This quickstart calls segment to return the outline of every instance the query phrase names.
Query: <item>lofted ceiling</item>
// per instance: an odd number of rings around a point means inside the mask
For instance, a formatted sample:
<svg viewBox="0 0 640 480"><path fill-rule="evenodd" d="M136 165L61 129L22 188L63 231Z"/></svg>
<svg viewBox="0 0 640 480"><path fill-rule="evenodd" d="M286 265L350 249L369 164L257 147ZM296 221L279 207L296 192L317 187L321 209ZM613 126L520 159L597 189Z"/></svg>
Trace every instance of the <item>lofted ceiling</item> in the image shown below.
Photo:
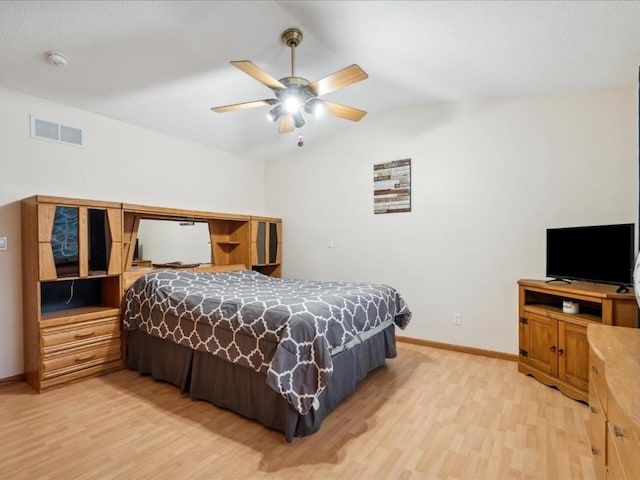
<svg viewBox="0 0 640 480"><path fill-rule="evenodd" d="M288 27L300 27L305 38L296 51L296 74L313 81L356 62L369 74L369 79L327 95L325 99L369 111L360 124L328 116L309 120L303 130L305 146L326 140L338 131L355 128L376 114L389 109L446 102L513 96L561 93L637 86L640 55L640 1L190 1L5 1L0 1L0 86L12 89L251 158L267 160L297 152L297 133L278 135L278 126L266 120L267 107L220 114L209 111L210 107L274 97L269 89L228 63L232 60L250 60L277 79L290 74L290 50L281 43L280 33ZM62 51L71 60L66 67L55 67L45 61L45 51Z"/></svg>

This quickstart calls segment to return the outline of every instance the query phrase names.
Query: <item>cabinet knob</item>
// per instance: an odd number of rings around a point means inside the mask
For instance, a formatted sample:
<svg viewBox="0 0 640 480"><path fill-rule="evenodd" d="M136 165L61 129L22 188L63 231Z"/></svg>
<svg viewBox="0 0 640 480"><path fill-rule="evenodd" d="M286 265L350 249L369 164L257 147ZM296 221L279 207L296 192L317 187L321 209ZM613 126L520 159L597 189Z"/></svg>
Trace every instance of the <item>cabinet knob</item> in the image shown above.
<svg viewBox="0 0 640 480"><path fill-rule="evenodd" d="M564 354L564 350L562 349L558 349L558 355L560 356Z"/></svg>
<svg viewBox="0 0 640 480"><path fill-rule="evenodd" d="M554 353L556 352L556 346L551 346L550 349L551 352Z"/></svg>
<svg viewBox="0 0 640 480"><path fill-rule="evenodd" d="M597 367L593 366L591 366L591 371L596 374L600 372L599 371Z"/></svg>
<svg viewBox="0 0 640 480"><path fill-rule="evenodd" d="M594 447L591 447L591 451L593 455L600 455L600 450Z"/></svg>
<svg viewBox="0 0 640 480"><path fill-rule="evenodd" d="M623 428L616 425L614 425L614 432L616 437L625 437L626 433L626 432Z"/></svg>
<svg viewBox="0 0 640 480"><path fill-rule="evenodd" d="M590 405L590 409L593 414L598 413L598 408L592 405Z"/></svg>

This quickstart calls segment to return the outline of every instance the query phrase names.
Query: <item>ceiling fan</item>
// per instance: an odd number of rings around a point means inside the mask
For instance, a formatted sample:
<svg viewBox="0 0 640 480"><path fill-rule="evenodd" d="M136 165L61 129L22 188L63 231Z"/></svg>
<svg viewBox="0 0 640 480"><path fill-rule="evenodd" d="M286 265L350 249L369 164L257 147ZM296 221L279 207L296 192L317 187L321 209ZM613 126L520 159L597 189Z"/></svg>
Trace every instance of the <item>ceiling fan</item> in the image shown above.
<svg viewBox="0 0 640 480"><path fill-rule="evenodd" d="M358 65L354 64L318 80L311 82L304 78L295 75L295 49L303 40L302 32L296 28L289 28L283 32L281 37L284 44L291 48L291 75L277 80L249 61L231 61L231 64L273 90L276 98L241 103L211 108L211 110L220 113L264 106L273 106L267 117L274 122L279 121L279 133L287 133L302 127L305 123L302 112L317 115L326 112L337 117L353 121L358 121L366 115L366 111L324 100L318 97L363 80L368 79L368 75Z"/></svg>

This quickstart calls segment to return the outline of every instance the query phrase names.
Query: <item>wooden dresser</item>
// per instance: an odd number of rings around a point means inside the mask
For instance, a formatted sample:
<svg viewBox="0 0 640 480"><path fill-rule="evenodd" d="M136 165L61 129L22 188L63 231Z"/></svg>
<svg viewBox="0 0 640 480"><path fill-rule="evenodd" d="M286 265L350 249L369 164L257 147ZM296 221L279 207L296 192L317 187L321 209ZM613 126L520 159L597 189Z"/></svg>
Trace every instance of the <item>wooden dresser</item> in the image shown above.
<svg viewBox="0 0 640 480"><path fill-rule="evenodd" d="M596 473L598 479L620 479L627 480L640 479L640 382L638 378L640 371L640 329L635 329L593 324L588 326L588 337L590 360L589 379L589 405L591 413L589 423L590 440Z"/></svg>
<svg viewBox="0 0 640 480"><path fill-rule="evenodd" d="M23 309L25 378L28 384L38 391L90 376L122 368L120 330L121 304L121 251L122 211L119 203L43 196L34 196L22 201L22 259Z"/></svg>

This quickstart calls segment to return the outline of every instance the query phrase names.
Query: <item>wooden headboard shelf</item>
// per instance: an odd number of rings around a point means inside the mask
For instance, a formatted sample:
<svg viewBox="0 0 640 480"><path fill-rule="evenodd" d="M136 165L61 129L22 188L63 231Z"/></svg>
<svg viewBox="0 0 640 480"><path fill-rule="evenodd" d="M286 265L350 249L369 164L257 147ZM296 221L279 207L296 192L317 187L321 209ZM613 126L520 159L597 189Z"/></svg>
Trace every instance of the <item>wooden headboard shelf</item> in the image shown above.
<svg viewBox="0 0 640 480"><path fill-rule="evenodd" d="M137 272L141 270L133 266L134 249L141 220L146 219L191 222L204 222L208 224L211 248L210 265L218 267L232 265L251 265L251 216L199 211L130 204L123 204L123 272Z"/></svg>
<svg viewBox="0 0 640 480"><path fill-rule="evenodd" d="M123 211L127 214L139 214L142 218L168 220L191 221L206 221L210 219L250 221L252 217L249 215L242 215L214 212L169 208L152 206L148 206L132 204L122 204Z"/></svg>
<svg viewBox="0 0 640 480"><path fill-rule="evenodd" d="M133 258L140 220L145 219L208 223L211 248L210 264L215 266L238 265L245 265L268 275L281 276L282 248L282 219L278 218L171 208L123 203L122 208L123 213L122 258L122 272L139 271L133 264Z"/></svg>

